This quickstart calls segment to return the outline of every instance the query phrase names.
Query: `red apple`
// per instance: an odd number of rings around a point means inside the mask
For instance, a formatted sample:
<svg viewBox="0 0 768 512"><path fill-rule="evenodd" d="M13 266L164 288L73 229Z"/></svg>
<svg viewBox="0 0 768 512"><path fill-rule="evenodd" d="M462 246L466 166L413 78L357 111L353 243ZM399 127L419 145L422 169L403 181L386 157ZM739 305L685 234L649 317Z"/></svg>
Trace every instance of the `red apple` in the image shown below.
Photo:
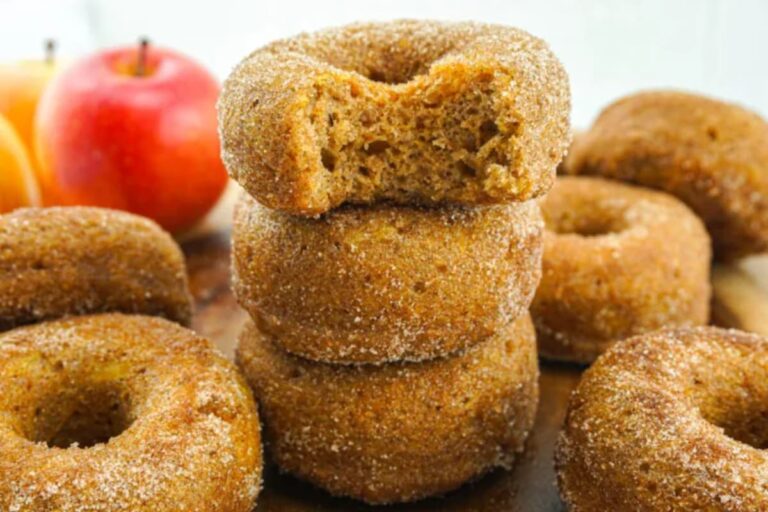
<svg viewBox="0 0 768 512"><path fill-rule="evenodd" d="M40 169L40 182L44 205L92 205L125 210L152 218L169 231L176 232L190 227L207 213L221 195L227 181L226 172L221 161L215 107L220 85L200 64L179 53L142 44L139 48L122 48L105 51L75 62L53 80L41 99L36 118L36 148Z"/></svg>

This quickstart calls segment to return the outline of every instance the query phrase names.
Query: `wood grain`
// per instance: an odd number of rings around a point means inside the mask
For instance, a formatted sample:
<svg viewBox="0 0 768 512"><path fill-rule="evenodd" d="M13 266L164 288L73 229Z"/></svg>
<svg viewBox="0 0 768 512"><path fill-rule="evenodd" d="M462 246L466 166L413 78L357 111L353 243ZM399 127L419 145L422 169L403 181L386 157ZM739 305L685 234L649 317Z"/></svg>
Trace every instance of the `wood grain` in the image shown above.
<svg viewBox="0 0 768 512"><path fill-rule="evenodd" d="M256 512L347 511L362 512L379 510L393 512L469 511L506 512L510 511L560 512L564 509L558 497L552 460L555 441L566 410L568 397L578 381L582 368L577 366L541 363L541 400L536 422L525 452L514 470L509 472L498 471L442 499L435 499L412 505L379 508L367 507L351 501L334 499L322 492L289 477L278 475L274 469L268 467L265 486ZM213 339L225 354L232 357L236 337L247 316L237 305L229 289L229 238L226 221L231 216L231 202L237 191L230 189L228 203L215 213L217 220L207 223L209 227L191 235L183 244L187 257L192 290L197 303L193 327L199 332ZM714 295L713 300L713 318L718 324L750 330L768 335L768 256L746 260L732 266L716 266L713 272Z"/></svg>

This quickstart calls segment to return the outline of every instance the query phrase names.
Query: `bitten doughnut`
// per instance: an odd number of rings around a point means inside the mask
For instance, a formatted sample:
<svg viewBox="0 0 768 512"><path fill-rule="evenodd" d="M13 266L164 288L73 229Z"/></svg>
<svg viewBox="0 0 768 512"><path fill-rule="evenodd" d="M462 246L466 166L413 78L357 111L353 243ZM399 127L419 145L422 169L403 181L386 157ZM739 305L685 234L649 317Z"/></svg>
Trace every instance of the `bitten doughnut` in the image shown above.
<svg viewBox="0 0 768 512"><path fill-rule="evenodd" d="M18 328L0 336L0 510L12 512L129 510L135 512L196 511L251 512L260 487L262 458L258 416L251 392L234 366L215 351L209 341L172 322L154 317L105 314L77 317Z"/></svg>
<svg viewBox="0 0 768 512"><path fill-rule="evenodd" d="M152 221L135 215L98 208L73 207L67 208L23 209L0 216L0 331L20 325L74 315L103 312L137 313L160 316L185 324L190 322L192 308L183 255L174 240Z"/></svg>
<svg viewBox="0 0 768 512"><path fill-rule="evenodd" d="M542 278L531 308L537 331L540 354L547 358L584 363L590 363L612 343L627 337L665 327L684 327L704 325L708 322L711 290L709 280L711 251L709 237L701 221L681 202L669 195L598 178L559 177L551 193L540 202L546 225Z"/></svg>
<svg viewBox="0 0 768 512"><path fill-rule="evenodd" d="M768 340L755 335L709 327L648 333L614 345L587 371L572 397L564 428L558 443L556 461L562 498L573 512L621 511L668 512L709 511L739 512L768 510L768 415Z"/></svg>
<svg viewBox="0 0 768 512"><path fill-rule="evenodd" d="M738 106L691 94L667 91L641 93L621 99L604 110L590 129L575 140L564 167L571 174L596 175L618 179L669 192L684 201L705 221L713 240L716 256L721 259L732 259L740 256L768 251L768 124L756 114Z"/></svg>
<svg viewBox="0 0 768 512"><path fill-rule="evenodd" d="M539 280L543 225L536 202L474 208L452 207L427 208L383 205L364 207L343 206L315 220L266 209L245 193L236 208L233 233L233 288L240 303L266 332L273 335L284 349L310 359L338 363L379 363L397 360L421 360L442 356L483 341L527 310Z"/></svg>
<svg viewBox="0 0 768 512"><path fill-rule="evenodd" d="M264 205L297 214L317 215L345 202L368 203L384 199L410 204L414 202L497 203L531 199L548 191L569 139L570 92L564 68L544 42L520 30L496 25L403 20L385 23L356 24L274 42L248 56L225 81L218 109L223 158L230 174Z"/></svg>
<svg viewBox="0 0 768 512"><path fill-rule="evenodd" d="M279 349L273 339L260 333L252 322L247 325L238 342L237 360L260 403L268 449L280 468L331 492L375 504L409 501L447 492L497 466L510 467L517 453L521 451L534 419L538 398L538 370L534 331L529 315L524 315L490 339L454 357L419 363L394 363L387 365L328 365L293 356Z"/></svg>

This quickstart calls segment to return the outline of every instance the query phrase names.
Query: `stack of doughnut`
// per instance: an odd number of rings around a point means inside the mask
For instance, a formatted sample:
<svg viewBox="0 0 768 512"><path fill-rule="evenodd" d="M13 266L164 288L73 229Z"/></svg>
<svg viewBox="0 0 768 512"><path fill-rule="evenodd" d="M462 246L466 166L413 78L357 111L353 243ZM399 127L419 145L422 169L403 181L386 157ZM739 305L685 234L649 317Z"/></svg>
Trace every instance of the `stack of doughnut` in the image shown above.
<svg viewBox="0 0 768 512"><path fill-rule="evenodd" d="M0 510L23 512L50 511L121 510L163 512L186 510L251 512L260 487L262 461L259 420L252 394L234 366L217 353L210 342L178 324L189 324L192 310L183 256L175 242L153 222L133 215L95 208L23 209L0 217L0 393Z"/></svg>
<svg viewBox="0 0 768 512"><path fill-rule="evenodd" d="M238 300L251 316L240 337L236 358L260 403L268 451L279 468L333 493L375 504L411 501L447 492L497 467L509 467L522 449L538 404L538 366L534 328L528 310L540 278L544 223L536 200L549 190L569 139L569 91L566 73L544 42L520 30L486 24L401 21L346 26L275 42L248 55L225 82L218 109L224 164L246 191L236 208L233 233L233 287Z"/></svg>

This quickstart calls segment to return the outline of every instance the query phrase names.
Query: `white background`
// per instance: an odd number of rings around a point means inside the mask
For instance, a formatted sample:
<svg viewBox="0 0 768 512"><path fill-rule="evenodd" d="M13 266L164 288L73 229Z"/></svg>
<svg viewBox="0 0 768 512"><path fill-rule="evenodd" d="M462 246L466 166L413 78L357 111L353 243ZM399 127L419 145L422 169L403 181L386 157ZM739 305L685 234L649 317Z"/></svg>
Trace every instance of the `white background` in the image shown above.
<svg viewBox="0 0 768 512"><path fill-rule="evenodd" d="M399 0L372 2L361 0L308 1L290 0L172 0L0 0L0 61L40 56L43 38L58 38L61 54L71 58L102 47L133 43L140 35L148 35L154 42L184 51L205 64L222 79L242 56L267 41L303 31L360 20L383 20L402 17L489 21L521 27L549 41L570 73L574 102L573 125L585 127L604 104L619 96L642 88L673 87L696 91L742 103L768 116L768 0L552 0L546 1L524 0Z"/></svg>

